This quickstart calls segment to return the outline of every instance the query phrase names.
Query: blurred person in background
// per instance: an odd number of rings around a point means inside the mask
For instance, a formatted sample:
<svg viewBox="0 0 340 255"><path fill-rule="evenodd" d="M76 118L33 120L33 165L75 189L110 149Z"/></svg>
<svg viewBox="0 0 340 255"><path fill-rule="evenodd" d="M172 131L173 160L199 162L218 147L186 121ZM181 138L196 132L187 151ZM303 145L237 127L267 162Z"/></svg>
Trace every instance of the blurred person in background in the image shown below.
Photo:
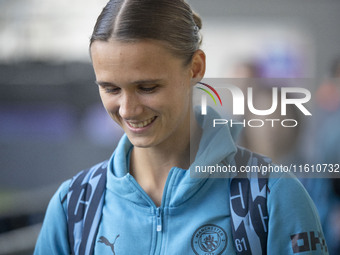
<svg viewBox="0 0 340 255"><path fill-rule="evenodd" d="M334 60L330 69L330 75L321 85L318 89L317 92L316 96L317 102L320 108L321 109L329 114L338 112L340 108L340 81L339 83L340 75L340 57L338 57L338 58Z"/></svg>
<svg viewBox="0 0 340 255"><path fill-rule="evenodd" d="M292 105L288 105L286 119L295 119L300 124L292 128L286 128L281 125L276 125L273 127L270 125L265 125L260 128L252 127L248 126L244 127L241 133L239 144L253 151L270 157L277 164L281 164L296 162L299 160L298 144L302 122L302 119L297 108ZM250 86L253 91L253 98L254 106L258 109L269 109L272 104L273 98L273 87L277 87L279 83L272 77L266 77L263 73L264 65L261 61L254 58L237 63L233 69L233 74L232 78L236 78L240 79L239 86L245 95L248 94L247 90ZM265 119L280 119L281 105L279 103L275 112L269 115L256 115L246 109L244 118L247 120L252 119L259 119L265 121ZM278 92L278 98L282 98L280 92Z"/></svg>
<svg viewBox="0 0 340 255"><path fill-rule="evenodd" d="M312 158L316 163L329 164L340 164L340 135L339 131L340 121L340 57L336 57L333 61L330 67L330 71L328 76L320 86L316 93L317 111L314 131L315 135L314 146L315 150ZM330 254L340 254L340 179L335 178L333 179L324 179L320 180L312 179L305 179L303 182L315 203L319 211L321 220L329 246Z"/></svg>
<svg viewBox="0 0 340 255"><path fill-rule="evenodd" d="M215 113L205 116L195 113L191 103L192 89L203 78L205 71L205 53L200 49L201 39L199 31L202 25L200 18L184 0L110 0L99 16L91 38L90 52L101 99L109 115L122 127L125 132L110 160L95 166L63 183L50 202L34 254L200 254L293 254L309 251L315 254L328 254L326 245L316 210L308 195L296 178L283 174L276 178L269 178L267 184L263 184L264 179L212 178L191 178L189 168L193 165L220 165L235 164L238 156L252 155L251 160L256 156L250 152L236 147L234 139L228 126L212 130L209 125ZM189 154L194 150L195 158L191 162ZM105 192L96 192L100 186ZM249 160L251 167L255 161Z"/></svg>

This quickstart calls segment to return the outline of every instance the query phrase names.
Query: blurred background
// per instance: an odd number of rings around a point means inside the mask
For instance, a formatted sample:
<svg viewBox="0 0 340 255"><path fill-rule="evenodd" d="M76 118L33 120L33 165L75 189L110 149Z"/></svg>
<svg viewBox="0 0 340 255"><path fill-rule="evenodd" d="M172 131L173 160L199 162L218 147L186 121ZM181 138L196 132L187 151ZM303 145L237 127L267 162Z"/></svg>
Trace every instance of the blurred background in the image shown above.
<svg viewBox="0 0 340 255"><path fill-rule="evenodd" d="M88 53L88 44L94 23L106 1L100 0L49 1L37 0L0 0L0 254L31 254L50 198L62 182L81 170L110 157L122 132L107 115L100 102ZM340 67L340 2L335 0L271 0L216 0L212 1L190 0L190 4L203 18L203 49L207 55L207 78L313 78L307 88L313 93L312 117L307 120L301 120L302 125L288 133L277 130L265 131L243 130L239 143L256 151L270 156L277 162L340 163L340 92L339 87ZM339 184L337 179L301 179L317 205L331 254L339 254L340 233ZM260 87L259 91L265 96L267 88Z"/></svg>

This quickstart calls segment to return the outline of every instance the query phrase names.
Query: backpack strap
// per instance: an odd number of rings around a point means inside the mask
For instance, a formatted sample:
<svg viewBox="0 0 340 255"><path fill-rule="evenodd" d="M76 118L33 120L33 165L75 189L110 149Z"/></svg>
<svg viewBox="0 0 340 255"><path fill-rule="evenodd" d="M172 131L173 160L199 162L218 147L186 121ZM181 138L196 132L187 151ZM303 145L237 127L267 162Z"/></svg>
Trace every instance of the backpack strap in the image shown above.
<svg viewBox="0 0 340 255"><path fill-rule="evenodd" d="M263 176L262 173L240 173L231 179L230 188L230 202L233 239L236 249L236 253L239 255L258 255L267 254L268 220L267 199L268 181L268 177ZM239 147L235 156L235 163L238 170L239 170L241 166L258 166L271 164L271 160L261 155L253 153L250 151Z"/></svg>
<svg viewBox="0 0 340 255"><path fill-rule="evenodd" d="M67 214L69 242L72 254L79 255L88 255L93 254L95 239L100 221L102 209L104 201L106 182L106 176L108 161L101 162L103 163L98 164L87 170L82 171L72 179L67 196Z"/></svg>

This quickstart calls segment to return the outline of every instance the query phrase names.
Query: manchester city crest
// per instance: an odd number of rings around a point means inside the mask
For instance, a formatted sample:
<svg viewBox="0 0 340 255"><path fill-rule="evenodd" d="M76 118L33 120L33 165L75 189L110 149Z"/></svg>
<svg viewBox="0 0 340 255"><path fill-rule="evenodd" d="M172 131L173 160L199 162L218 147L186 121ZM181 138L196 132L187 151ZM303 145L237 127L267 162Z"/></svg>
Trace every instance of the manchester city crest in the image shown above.
<svg viewBox="0 0 340 255"><path fill-rule="evenodd" d="M227 244L227 236L225 231L220 227L216 225L211 224L207 224L198 228L195 232L192 237L191 244L192 248L196 255L221 255L226 248Z"/></svg>

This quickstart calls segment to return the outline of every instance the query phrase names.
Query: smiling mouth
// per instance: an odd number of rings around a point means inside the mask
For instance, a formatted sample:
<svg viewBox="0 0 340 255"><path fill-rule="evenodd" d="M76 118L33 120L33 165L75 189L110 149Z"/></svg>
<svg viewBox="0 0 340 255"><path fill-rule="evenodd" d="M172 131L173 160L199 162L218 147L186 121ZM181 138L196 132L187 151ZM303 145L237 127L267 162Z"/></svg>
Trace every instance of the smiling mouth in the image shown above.
<svg viewBox="0 0 340 255"><path fill-rule="evenodd" d="M149 119L141 122L136 123L132 123L127 121L128 125L132 127L133 128L143 128L147 126L153 122L156 118L157 117L153 117Z"/></svg>

